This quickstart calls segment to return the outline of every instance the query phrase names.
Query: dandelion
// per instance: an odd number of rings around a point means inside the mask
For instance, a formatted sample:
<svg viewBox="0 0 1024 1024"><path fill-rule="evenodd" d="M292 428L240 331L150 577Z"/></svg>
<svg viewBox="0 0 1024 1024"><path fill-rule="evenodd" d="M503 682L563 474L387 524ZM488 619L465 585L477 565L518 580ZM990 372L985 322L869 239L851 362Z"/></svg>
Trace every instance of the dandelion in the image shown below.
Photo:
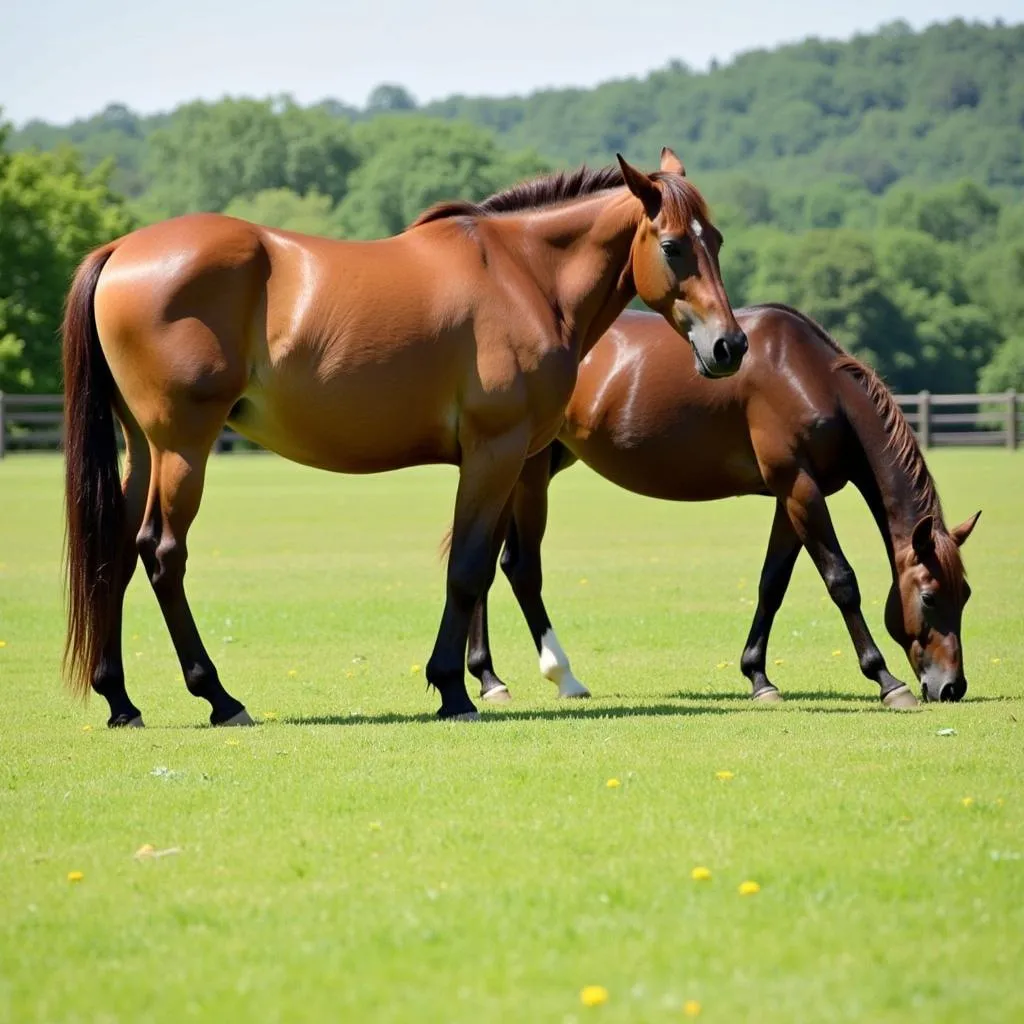
<svg viewBox="0 0 1024 1024"><path fill-rule="evenodd" d="M838 657L842 655L842 653L843 653L841 649L837 649L832 652L832 656L834 657Z"/></svg>
<svg viewBox="0 0 1024 1024"><path fill-rule="evenodd" d="M382 823L379 821L371 821L369 824L369 831L382 831Z"/></svg>
<svg viewBox="0 0 1024 1024"><path fill-rule="evenodd" d="M992 664L997 665L1001 663L1001 658L997 657L994 657L990 659ZM1 642L0 646L4 646Z"/></svg>
<svg viewBox="0 0 1024 1024"><path fill-rule="evenodd" d="M156 848L151 844L143 844L135 853L134 856L137 859L141 859L152 858L156 852Z"/></svg>
<svg viewBox="0 0 1024 1024"><path fill-rule="evenodd" d="M774 658L774 664L777 665L781 665L784 663L784 659L780 658L776 658L775 660Z"/></svg>
<svg viewBox="0 0 1024 1024"><path fill-rule="evenodd" d="M729 662L724 661L717 663L716 668L719 670L723 669L728 666Z"/></svg>
<svg viewBox="0 0 1024 1024"><path fill-rule="evenodd" d="M240 741L236 739L228 739L224 742L226 746L234 747L240 745Z"/></svg>
<svg viewBox="0 0 1024 1024"><path fill-rule="evenodd" d="M287 673L289 677L296 677L298 674L298 670L293 668L293 669L288 670L288 673Z"/></svg>
<svg viewBox="0 0 1024 1024"><path fill-rule="evenodd" d="M6 640L0 640L0 648L4 648L8 645Z"/></svg>
<svg viewBox="0 0 1024 1024"><path fill-rule="evenodd" d="M741 896L752 895L756 894L760 892L760 885L754 881L744 881L739 887L738 891Z"/></svg>
<svg viewBox="0 0 1024 1024"><path fill-rule="evenodd" d="M716 772L716 779L723 781L727 781L732 779L735 777L733 772L728 770L724 770Z"/></svg>
<svg viewBox="0 0 1024 1024"><path fill-rule="evenodd" d="M72 883L76 883L81 882L84 878L84 873L80 871L70 871L67 876L67 880Z"/></svg>
<svg viewBox="0 0 1024 1024"><path fill-rule="evenodd" d="M619 788L621 784L620 780L616 778L609 778L606 783L606 787L610 789Z"/></svg>
<svg viewBox="0 0 1024 1024"><path fill-rule="evenodd" d="M581 578L579 582L580 585L587 585L589 581L588 580L587 578Z"/></svg>
<svg viewBox="0 0 1024 1024"><path fill-rule="evenodd" d="M689 1017L696 1017L700 1015L701 1011L701 1005L699 1001L690 999L686 1001L683 1006L683 1014Z"/></svg>
<svg viewBox="0 0 1024 1024"><path fill-rule="evenodd" d="M966 808L971 807L975 802L973 797L967 796L961 799L961 804Z"/></svg>
<svg viewBox="0 0 1024 1024"><path fill-rule="evenodd" d="M87 733L93 731L93 727L90 723L82 726L82 731Z"/></svg>
<svg viewBox="0 0 1024 1024"><path fill-rule="evenodd" d="M421 670L421 664L413 664L410 669L410 674L418 674Z"/></svg>
<svg viewBox="0 0 1024 1024"><path fill-rule="evenodd" d="M587 1007L594 1007L602 1005L608 1002L609 996L607 989L599 985L587 985L580 992L580 999L582 1004Z"/></svg>
<svg viewBox="0 0 1024 1024"><path fill-rule="evenodd" d="M276 712L272 711L264 711L262 714L263 719L269 721L273 721L277 720L278 716Z"/></svg>
<svg viewBox="0 0 1024 1024"><path fill-rule="evenodd" d="M710 871L707 867L701 866L697 866L692 869L691 874L692 881L710 881L712 876Z"/></svg>

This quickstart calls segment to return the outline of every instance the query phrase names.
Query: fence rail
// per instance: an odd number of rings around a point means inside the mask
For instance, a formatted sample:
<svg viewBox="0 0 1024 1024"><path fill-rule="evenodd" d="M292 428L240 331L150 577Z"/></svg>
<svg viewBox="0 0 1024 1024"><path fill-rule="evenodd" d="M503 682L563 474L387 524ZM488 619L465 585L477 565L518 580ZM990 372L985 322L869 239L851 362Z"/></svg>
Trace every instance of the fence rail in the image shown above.
<svg viewBox="0 0 1024 1024"><path fill-rule="evenodd" d="M962 394L940 395L923 392L913 395L893 395L923 447L956 446L997 446L1016 449L1022 435L1021 408L1017 393L1013 391L999 394ZM0 392L0 459L11 450L58 449L62 446L63 424L63 395L16 395ZM216 451L252 450L255 446L230 429L225 428L216 445Z"/></svg>

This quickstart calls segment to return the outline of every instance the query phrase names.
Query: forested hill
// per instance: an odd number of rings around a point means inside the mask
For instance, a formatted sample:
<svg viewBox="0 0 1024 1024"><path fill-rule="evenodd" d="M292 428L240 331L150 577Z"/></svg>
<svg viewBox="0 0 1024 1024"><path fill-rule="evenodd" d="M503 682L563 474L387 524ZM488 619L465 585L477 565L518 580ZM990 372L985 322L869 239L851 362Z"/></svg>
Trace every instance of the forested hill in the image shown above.
<svg viewBox="0 0 1024 1024"><path fill-rule="evenodd" d="M750 170L776 183L809 183L822 175L851 174L877 193L904 176L931 182L968 177L987 185L1024 186L1024 25L990 27L956 21L915 33L902 22L845 42L808 41L774 50L745 53L727 66L696 74L680 63L638 79L606 83L592 90L566 89L543 91L522 99L479 99L456 97L426 107L427 112L468 119L488 127L510 146L530 146L558 162L607 161L616 150L647 162L664 144L674 145L696 171Z"/></svg>
<svg viewBox="0 0 1024 1024"><path fill-rule="evenodd" d="M679 150L692 172L739 171L754 173L767 184L804 185L826 176L847 175L877 194L904 177L930 183L969 177L984 185L1024 190L1024 25L990 26L954 21L915 33L902 22L844 42L810 40L771 51L752 51L721 67L698 74L679 62L638 79L609 82L592 89L548 89L523 98L492 99L457 96L418 109L424 114L471 121L491 130L508 149L533 149L556 164L607 163L618 150L647 165L666 143ZM142 117L115 105L92 118L62 128L34 121L12 135L8 145L50 148L63 141L73 142L91 163L113 155L122 167L117 181L128 194L138 195L146 189L145 138L174 119L175 114ZM400 86L377 89L363 110L330 99L318 106L332 116L357 121L383 112L416 110L413 98Z"/></svg>

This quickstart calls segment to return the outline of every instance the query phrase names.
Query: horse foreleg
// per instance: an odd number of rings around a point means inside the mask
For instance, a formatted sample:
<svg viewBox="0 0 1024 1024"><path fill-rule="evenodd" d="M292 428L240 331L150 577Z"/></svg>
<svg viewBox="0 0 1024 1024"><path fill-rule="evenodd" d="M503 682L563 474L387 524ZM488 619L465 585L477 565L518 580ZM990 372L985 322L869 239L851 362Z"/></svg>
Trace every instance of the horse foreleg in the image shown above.
<svg viewBox="0 0 1024 1024"><path fill-rule="evenodd" d="M447 573L446 599L438 634L426 671L428 682L440 692L442 702L437 717L465 719L477 717L476 709L466 692L464 673L471 619L494 579L498 552L511 509L510 497L524 460L528 439L517 430L498 438L481 441L468 449L461 464Z"/></svg>
<svg viewBox="0 0 1024 1024"><path fill-rule="evenodd" d="M879 685L882 702L888 707L903 708L915 706L917 702L909 687L889 672L882 654L870 633L862 612L859 588L853 569L840 547L824 497L813 478L805 470L796 472L785 499L785 506L794 529L821 575L830 596L842 615L855 648L862 673Z"/></svg>
<svg viewBox="0 0 1024 1024"><path fill-rule="evenodd" d="M776 615L784 599L801 546L800 541L781 502L777 502L772 528L759 583L758 605L741 658L741 670L751 683L753 699L766 702L782 700L779 692L766 675L766 656L770 632Z"/></svg>

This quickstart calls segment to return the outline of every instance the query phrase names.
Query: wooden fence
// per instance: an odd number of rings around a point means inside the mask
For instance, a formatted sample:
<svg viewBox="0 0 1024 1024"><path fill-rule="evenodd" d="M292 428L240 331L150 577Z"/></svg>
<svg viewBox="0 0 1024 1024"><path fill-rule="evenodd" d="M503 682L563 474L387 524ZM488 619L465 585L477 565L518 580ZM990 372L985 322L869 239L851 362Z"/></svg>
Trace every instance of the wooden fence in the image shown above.
<svg viewBox="0 0 1024 1024"><path fill-rule="evenodd" d="M1016 392L980 395L936 395L923 392L916 395L894 395L923 447L952 446L998 446L1015 449L1022 435L1020 403ZM63 395L13 395L0 392L0 459L9 451L35 449L59 449L62 441L63 413ZM229 451L239 448L250 450L254 447L232 431L225 429L218 441L216 451Z"/></svg>

